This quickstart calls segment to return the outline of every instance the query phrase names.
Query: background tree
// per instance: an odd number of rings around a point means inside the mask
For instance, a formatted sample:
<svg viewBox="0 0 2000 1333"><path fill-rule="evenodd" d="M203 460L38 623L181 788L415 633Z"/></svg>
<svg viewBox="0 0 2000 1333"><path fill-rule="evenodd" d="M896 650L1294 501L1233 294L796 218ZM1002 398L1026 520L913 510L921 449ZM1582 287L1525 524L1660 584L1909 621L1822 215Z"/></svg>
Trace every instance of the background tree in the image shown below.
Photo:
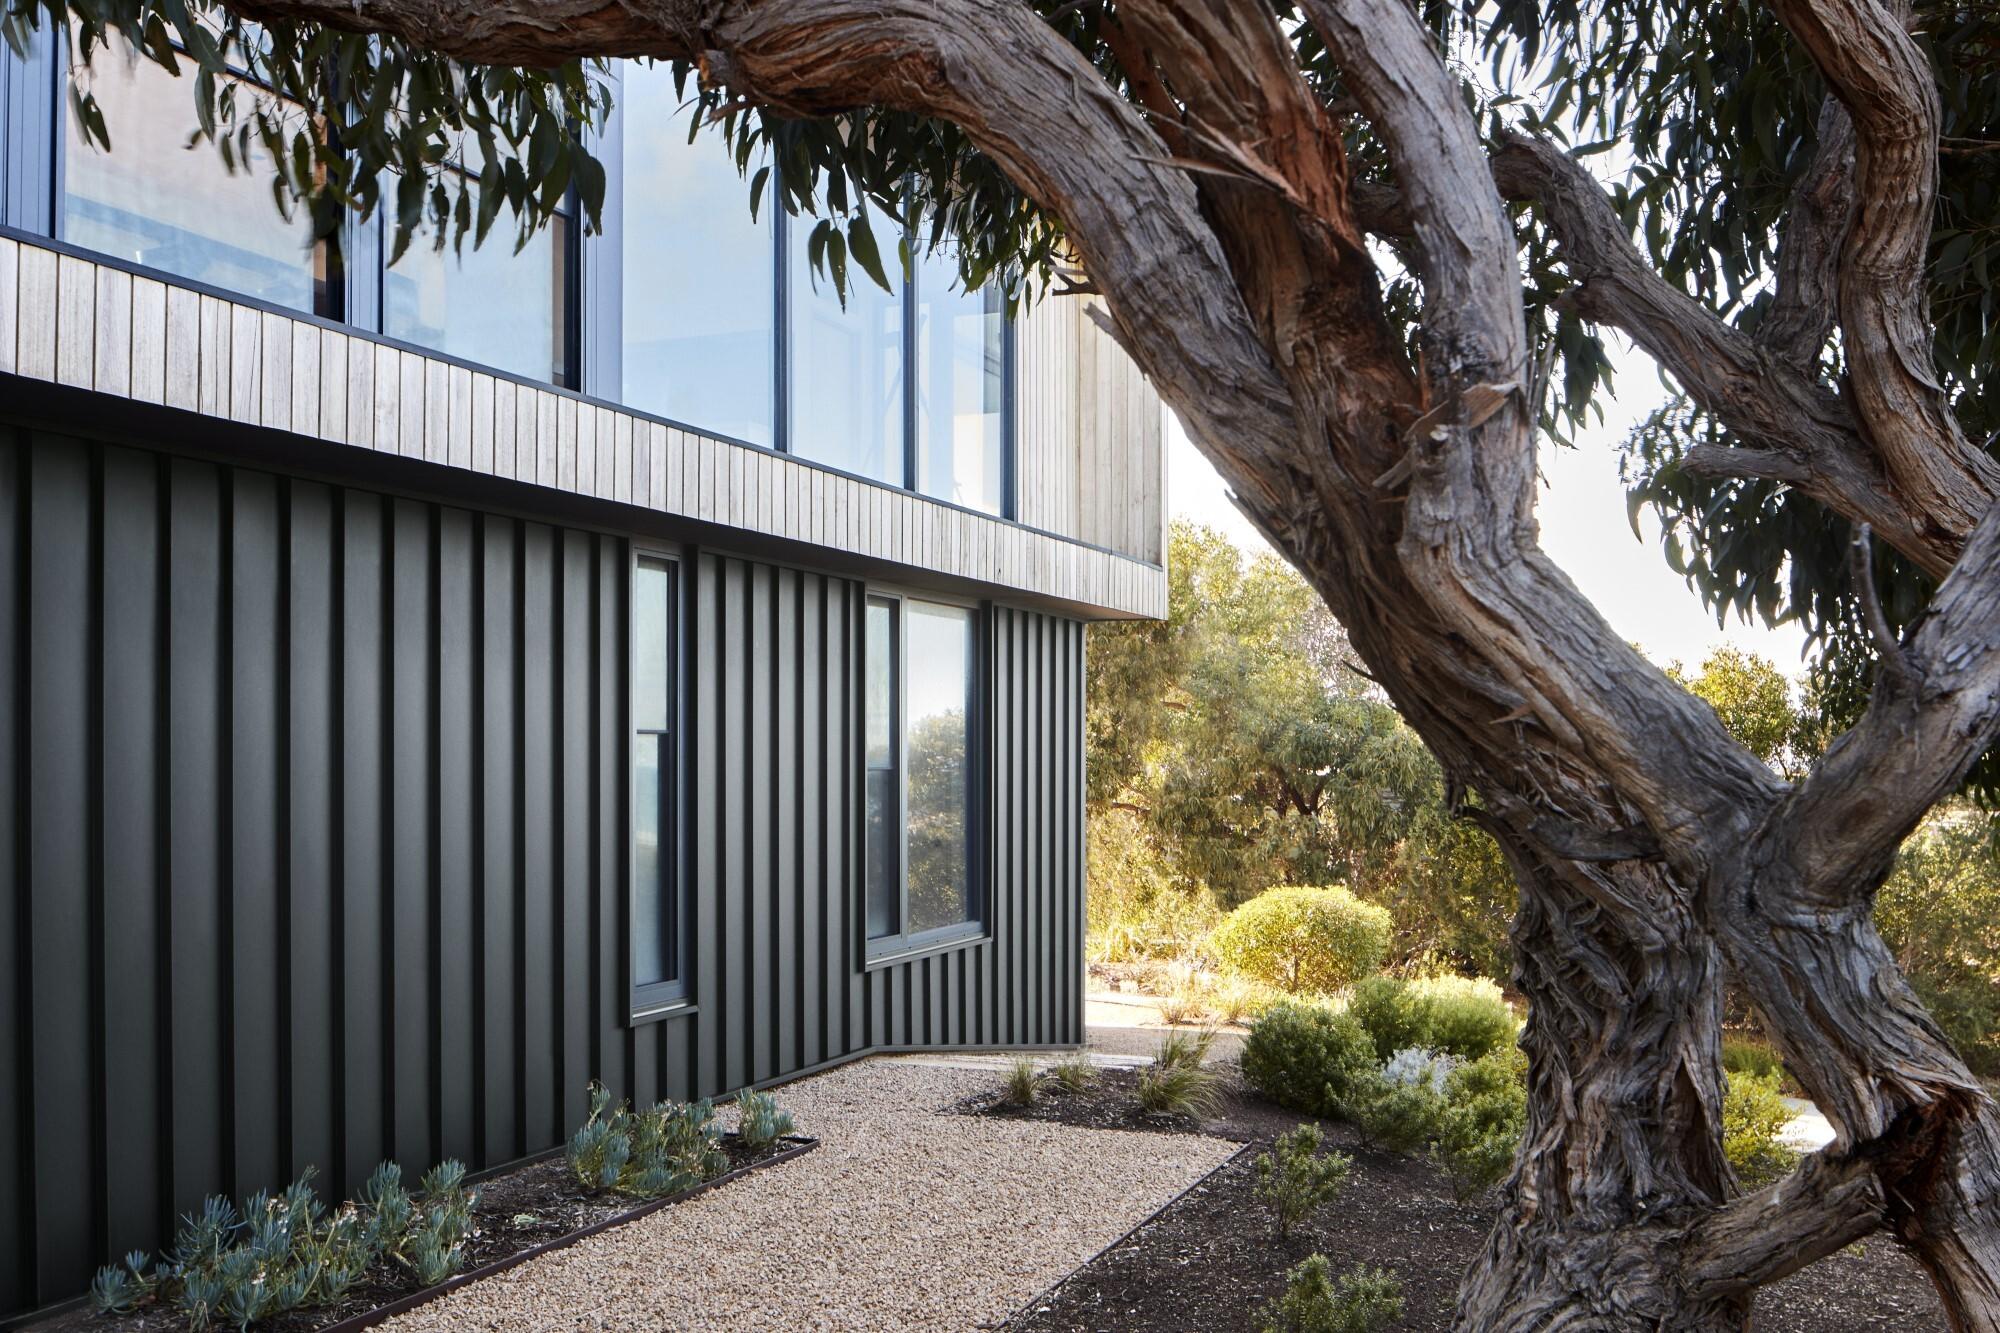
<svg viewBox="0 0 2000 1333"><path fill-rule="evenodd" d="M219 89L223 45L308 110L278 155L289 183L327 201L367 204L370 173L390 171L401 224L430 208L477 233L489 196L454 204L437 171L469 134L491 188L535 216L568 179L600 192L564 127L602 113L583 60L626 55L676 61L740 145L768 145L785 207L830 210L808 244L836 278L883 266L866 214L906 212L954 239L964 278L1032 291L1074 255L1128 349L1259 526L1329 604L1365 666L1440 761L1453 807L1494 834L1517 874L1516 983L1531 1001L1529 1130L1484 1258L1465 1278L1460 1320L1469 1327L1739 1328L1757 1287L1884 1226L1925 1266L1960 1328L2000 1329L2000 1113L1910 988L1873 924L1873 902L1902 839L1960 782L2000 729L2000 468L1980 447L1989 305L1936 288L1973 249L1936 236L1980 218L1943 164L1996 139L1993 6L1872 0L1578 0L1406 5L1402 0L787 0L227 0L7 0L67 23L85 57L108 18L127 43L171 62L170 36L197 50L196 99L217 138L250 132ZM1678 453L1679 472L1772 492L1798 522L1716 524L1690 506L1705 569L1806 570L1824 592L1842 580L1842 524L1868 525L1884 548L1856 547L1844 667L1876 662L1865 706L1802 782L1786 783L1612 631L1536 545L1537 432L1584 420L1605 365L1590 328L1611 325L1648 351L1716 431ZM1724 959L1838 1137L1788 1179L1743 1194L1720 1151L1719 998ZM1562 140L1627 152L1630 181L1607 191ZM1889 550L1914 573L1875 593ZM1891 615L1925 605L1899 640Z"/></svg>

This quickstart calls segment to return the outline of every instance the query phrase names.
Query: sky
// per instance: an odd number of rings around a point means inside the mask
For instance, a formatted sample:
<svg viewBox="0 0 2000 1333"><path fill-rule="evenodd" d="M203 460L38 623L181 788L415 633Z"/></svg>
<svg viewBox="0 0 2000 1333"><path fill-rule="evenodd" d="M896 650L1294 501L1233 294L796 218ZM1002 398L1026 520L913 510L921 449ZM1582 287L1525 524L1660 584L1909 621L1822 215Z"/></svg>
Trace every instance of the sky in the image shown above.
<svg viewBox="0 0 2000 1333"><path fill-rule="evenodd" d="M1605 402L1605 423L1570 449L1544 442L1540 455L1543 484L1538 509L1543 547L1619 633L1661 665L1678 660L1695 667L1718 645L1731 644L1766 657L1789 676L1800 675L1803 634L1792 625L1772 629L1731 619L1723 628L1684 581L1667 566L1659 540L1659 528L1650 513L1641 513L1641 535L1633 533L1618 472L1619 444L1631 427L1666 396L1650 361L1631 349L1613 348L1619 397ZM1271 549L1229 501L1225 484L1168 414L1168 498L1171 513L1221 530L1247 552Z"/></svg>

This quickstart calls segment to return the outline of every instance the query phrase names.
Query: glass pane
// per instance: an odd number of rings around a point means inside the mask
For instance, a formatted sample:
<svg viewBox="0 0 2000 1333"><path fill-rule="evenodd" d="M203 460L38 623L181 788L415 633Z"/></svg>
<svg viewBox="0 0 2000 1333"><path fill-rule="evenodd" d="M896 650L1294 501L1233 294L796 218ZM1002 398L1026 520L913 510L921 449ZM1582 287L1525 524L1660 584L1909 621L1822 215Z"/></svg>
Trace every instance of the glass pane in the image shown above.
<svg viewBox="0 0 2000 1333"><path fill-rule="evenodd" d="M908 929L912 934L972 920L968 872L969 852L968 726L972 653L970 612L961 608L906 602L908 727L906 741L907 785Z"/></svg>
<svg viewBox="0 0 2000 1333"><path fill-rule="evenodd" d="M670 660L673 569L667 562L642 558L635 571L633 621L634 646L633 685L633 726L641 730L667 730L671 722L671 664Z"/></svg>
<svg viewBox="0 0 2000 1333"><path fill-rule="evenodd" d="M564 331L564 304L567 219L557 215L518 252L505 209L484 244L474 249L469 233L461 253L435 250L431 231L419 231L402 257L383 273L383 332L390 336L524 377L559 384L567 382ZM392 227L385 230L384 245L391 244Z"/></svg>
<svg viewBox="0 0 2000 1333"><path fill-rule="evenodd" d="M866 821L865 834L866 881L866 917L868 938L875 939L898 934L897 871L898 847L897 806L897 774L892 770L871 770L865 778Z"/></svg>
<svg viewBox="0 0 2000 1333"><path fill-rule="evenodd" d="M272 164L253 134L249 166L230 173L211 144L187 145L196 123L189 74L177 78L149 61L126 64L112 52L94 64L90 85L102 110L113 147L108 154L85 139L72 110L66 112L59 236L73 244L268 302L309 312L314 309L316 259L310 221L301 208L289 222L279 211L271 193ZM247 107L252 89L238 86L239 106Z"/></svg>
<svg viewBox="0 0 2000 1333"><path fill-rule="evenodd" d="M894 768L893 740L895 700L895 666L894 603L869 600L866 613L865 675L866 705L866 765L870 768Z"/></svg>
<svg viewBox="0 0 2000 1333"><path fill-rule="evenodd" d="M793 220L789 293L791 374L790 451L799 456L895 486L904 486L902 296L886 293L852 265L847 302L844 310L829 278L816 278L807 257L807 239L817 220L805 216ZM878 216L878 233L887 229Z"/></svg>
<svg viewBox="0 0 2000 1333"><path fill-rule="evenodd" d="M636 737L634 794L633 985L642 987L675 979L677 962L676 913L672 910L670 846L666 835L671 826L669 809L670 788L665 769L668 741L663 735Z"/></svg>
<svg viewBox="0 0 2000 1333"><path fill-rule="evenodd" d="M775 255L769 220L775 191L767 189L760 220L750 217L748 184L721 133L706 130L690 145L669 68L629 65L618 104L625 118L623 264L623 402L709 431L768 447L774 442Z"/></svg>
<svg viewBox="0 0 2000 1333"><path fill-rule="evenodd" d="M1003 510L1002 397L1004 390L1004 319L998 287L990 284L969 295L957 286L957 258L946 250L918 260L917 489L928 495L995 514Z"/></svg>

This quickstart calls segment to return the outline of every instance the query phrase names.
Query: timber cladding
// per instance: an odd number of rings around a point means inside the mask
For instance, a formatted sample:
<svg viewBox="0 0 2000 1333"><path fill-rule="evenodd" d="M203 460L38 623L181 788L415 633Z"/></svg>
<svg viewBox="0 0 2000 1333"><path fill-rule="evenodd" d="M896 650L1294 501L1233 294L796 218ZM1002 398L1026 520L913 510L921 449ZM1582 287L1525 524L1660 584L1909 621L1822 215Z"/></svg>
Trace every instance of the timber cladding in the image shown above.
<svg viewBox="0 0 2000 1333"><path fill-rule="evenodd" d="M348 1192L385 1156L416 1172L447 1155L484 1168L558 1145L582 1118L587 1079L640 1098L715 1095L875 1050L942 1045L1058 1045L1082 1039L1082 624L1004 605L982 612L985 940L870 968L858 936L862 582L702 549L681 551L680 881L689 903L691 1006L667 1017L633 1021L628 956L628 538L0 424L0 859L11 885L0 921L0 1318L79 1293L98 1262L170 1239L172 1219L212 1191L240 1195L317 1166L327 1193Z"/></svg>

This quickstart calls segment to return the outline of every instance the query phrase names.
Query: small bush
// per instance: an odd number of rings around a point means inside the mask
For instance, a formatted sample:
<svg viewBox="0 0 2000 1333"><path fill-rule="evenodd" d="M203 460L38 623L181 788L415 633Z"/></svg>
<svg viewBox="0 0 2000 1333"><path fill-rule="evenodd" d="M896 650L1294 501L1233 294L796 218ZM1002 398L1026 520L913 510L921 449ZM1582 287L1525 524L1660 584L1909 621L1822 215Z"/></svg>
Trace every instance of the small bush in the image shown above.
<svg viewBox="0 0 2000 1333"><path fill-rule="evenodd" d="M1416 1152L1431 1140L1441 1114L1443 1098L1427 1079L1411 1082L1398 1081L1377 1070L1354 1082L1341 1113L1357 1128L1365 1145L1400 1153Z"/></svg>
<svg viewBox="0 0 2000 1333"><path fill-rule="evenodd" d="M1779 1135L1792 1118L1792 1112L1784 1105L1778 1077L1735 1072L1727 1076L1723 1108L1724 1153L1744 1187L1755 1189L1788 1175L1797 1164L1800 1154L1780 1140Z"/></svg>
<svg viewBox="0 0 2000 1333"><path fill-rule="evenodd" d="M1403 1316L1400 1282L1387 1270L1358 1267L1342 1275L1337 1282L1332 1278L1329 1262L1323 1254L1314 1254L1287 1272L1285 1292L1263 1310L1263 1333L1377 1333Z"/></svg>
<svg viewBox="0 0 2000 1333"><path fill-rule="evenodd" d="M1085 1054L1078 1052L1066 1056L1049 1067L1046 1072L1049 1079L1065 1092L1078 1093L1085 1091L1094 1085L1098 1077L1098 1071Z"/></svg>
<svg viewBox="0 0 2000 1333"><path fill-rule="evenodd" d="M1210 991L1190 968L1175 967L1176 976L1164 994L1157 997L1155 1003L1163 1022L1173 1026L1195 1025L1207 1021L1211 1015Z"/></svg>
<svg viewBox="0 0 2000 1333"><path fill-rule="evenodd" d="M745 1091L738 1096L738 1138L745 1146L754 1152L761 1153L771 1148L783 1137L794 1132L797 1126L791 1114L781 1109L774 1095L768 1092Z"/></svg>
<svg viewBox="0 0 2000 1333"><path fill-rule="evenodd" d="M1471 1199L1504 1179L1512 1166L1527 1121L1526 1057L1516 1049L1505 1048L1476 1061L1460 1064L1450 1072L1435 1130L1432 1158L1451 1182L1460 1201Z"/></svg>
<svg viewBox="0 0 2000 1333"><path fill-rule="evenodd" d="M686 1104L665 1102L638 1113L622 1102L613 1107L609 1092L602 1085L592 1083L590 1116L567 1145L567 1158L573 1176L586 1190L611 1190L641 1198L654 1198L680 1193L717 1176L727 1169L727 1160L719 1146L720 1131L713 1103L706 1100Z"/></svg>
<svg viewBox="0 0 2000 1333"><path fill-rule="evenodd" d="M1293 994L1332 993L1379 969L1390 948L1393 924L1387 909L1361 901L1344 888L1294 887L1271 888L1231 912L1210 938L1210 948L1227 969Z"/></svg>
<svg viewBox="0 0 2000 1333"><path fill-rule="evenodd" d="M1209 998L1212 1011L1216 1020L1229 1025L1240 1025L1268 1009L1273 1001L1273 993L1267 988L1245 978L1233 977L1220 982L1212 988Z"/></svg>
<svg viewBox="0 0 2000 1333"><path fill-rule="evenodd" d="M1387 1060L1394 1052L1416 1046L1442 1052L1461 1059L1475 1060L1512 1043L1516 1032L1515 1018L1496 984L1488 980L1443 976L1408 981L1379 975L1360 982L1349 995L1348 1010L1373 1039L1378 1059Z"/></svg>
<svg viewBox="0 0 2000 1333"><path fill-rule="evenodd" d="M1257 1179L1253 1194L1273 1207L1280 1239L1288 1238L1293 1227L1336 1196L1346 1182L1352 1164L1351 1159L1336 1151L1321 1156L1322 1133L1316 1125L1303 1124L1276 1139L1270 1152L1260 1155L1254 1163Z"/></svg>
<svg viewBox="0 0 2000 1333"><path fill-rule="evenodd" d="M1784 1078L1783 1059L1773 1044L1764 1038L1755 1036L1724 1037L1722 1044L1722 1064L1728 1074L1748 1074L1760 1077Z"/></svg>
<svg viewBox="0 0 2000 1333"><path fill-rule="evenodd" d="M1204 1064L1215 1034L1210 1029L1197 1032L1174 1031L1163 1037L1152 1065L1141 1070L1137 1080L1137 1096L1143 1110L1152 1115L1177 1115L1205 1121L1220 1111L1219 1077Z"/></svg>
<svg viewBox="0 0 2000 1333"><path fill-rule="evenodd" d="M1009 1066L1003 1084L1003 1101L1008 1105L1024 1108L1031 1106L1035 1102L1039 1089L1039 1076L1032 1058L1018 1056Z"/></svg>
<svg viewBox="0 0 2000 1333"><path fill-rule="evenodd" d="M1322 1006L1285 1001L1270 1007L1253 1023L1240 1059L1243 1074L1252 1087L1282 1107L1314 1115L1338 1115L1357 1083L1375 1074L1376 1055L1367 1032L1350 1016Z"/></svg>

